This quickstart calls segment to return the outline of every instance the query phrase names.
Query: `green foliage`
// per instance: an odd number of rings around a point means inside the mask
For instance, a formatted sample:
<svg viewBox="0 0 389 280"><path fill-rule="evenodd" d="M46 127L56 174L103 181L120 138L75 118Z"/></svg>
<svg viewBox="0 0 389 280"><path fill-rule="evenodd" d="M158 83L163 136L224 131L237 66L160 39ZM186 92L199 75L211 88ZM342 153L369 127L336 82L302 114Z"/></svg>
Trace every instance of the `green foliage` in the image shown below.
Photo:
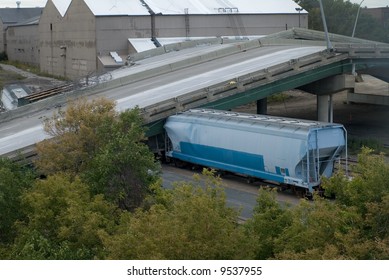
<svg viewBox="0 0 389 280"><path fill-rule="evenodd" d="M389 149L385 148L383 144L379 141L376 139L369 138L367 139L357 138L353 137L349 137L348 140L348 150L349 154L357 154L361 153L362 147L366 147L373 150L375 154L376 153L381 153L381 152L389 154Z"/></svg>
<svg viewBox="0 0 389 280"><path fill-rule="evenodd" d="M242 224L238 223L239 212L226 206L226 199L221 180L213 171L206 170L192 182L179 182L172 190L162 189L160 180L156 180L157 166L152 155L145 144L141 118L137 109L118 115L114 110L114 104L105 100L87 102L72 106L46 122L48 131L57 138L38 145L40 153L39 167L49 175L46 179L38 180L32 172L5 160L0 159L0 258L5 259L240 259L389 259L389 167L382 154L374 154L367 147L361 150L352 180L339 173L328 179L323 178L323 189L335 195L335 201L316 197L311 201L302 200L298 205L284 205L276 200L276 193L267 189L260 190L252 218Z"/></svg>
<svg viewBox="0 0 389 280"><path fill-rule="evenodd" d="M266 190L261 190L258 199L258 204L254 211L253 217L244 226L246 230L246 235L253 239L252 244L255 249L255 255L257 259L301 259L314 260L329 259L389 259L389 166L382 155L374 155L371 150L364 148L359 156L358 163L354 171L355 176L352 180L339 173L329 179L324 179L324 186L325 190L335 194L336 199L333 201L315 196L313 201L302 200L297 206L283 207L276 201L275 194Z"/></svg>
<svg viewBox="0 0 389 280"><path fill-rule="evenodd" d="M336 197L338 203L352 207L356 207L361 214L365 214L368 210L367 203L380 203L382 198L389 193L389 165L386 163L383 155L373 155L371 149L363 148L361 153L358 157L358 163L352 172L356 176L351 180L339 175L324 181L324 187L327 191L335 193Z"/></svg>
<svg viewBox="0 0 389 280"><path fill-rule="evenodd" d="M15 232L13 225L19 219L23 219L24 217L20 210L20 203L21 205L20 197L24 191L30 187L34 179L34 175L32 171L17 165L5 159L0 158L0 243L8 244L8 243L12 242Z"/></svg>
<svg viewBox="0 0 389 280"><path fill-rule="evenodd" d="M124 214L117 231L113 236L104 235L104 243L109 253L109 258L116 259L226 259L249 258L251 250L241 228L236 224L238 212L226 207L224 193L216 187L208 185L212 180L206 182L206 187L199 187L198 184L180 183L172 190L161 190L160 196L160 203L154 205L147 211L139 210L134 214Z"/></svg>
<svg viewBox="0 0 389 280"><path fill-rule="evenodd" d="M292 98L291 96L284 93L277 93L279 94L272 95L267 98L267 102L270 103L280 103L284 102L289 99Z"/></svg>
<svg viewBox="0 0 389 280"><path fill-rule="evenodd" d="M122 209L133 210L141 205L144 198L149 190L149 185L156 180L159 168L154 159L153 155L144 142L145 138L143 123L138 108L118 114L115 110L115 103L105 99L99 99L89 102L82 100L68 105L66 111L60 111L51 118L45 121L45 131L55 138L37 144L39 158L36 164L42 173L49 175L64 172L82 178L92 189L94 194L102 193L109 199L119 205Z"/></svg>
<svg viewBox="0 0 389 280"><path fill-rule="evenodd" d="M54 139L44 141L37 144L38 159L35 163L37 167L43 174L50 175L60 172L65 172L75 176L83 172L87 169L91 159L94 158L99 149L106 143L110 141L111 125L115 120L116 115L113 102L103 99L89 101L85 100L81 100L77 102L71 102L67 107L66 111L60 111L44 121L44 125L45 131Z"/></svg>
<svg viewBox="0 0 389 280"><path fill-rule="evenodd" d="M28 72L35 74L39 76L45 77L54 78L58 80L66 80L66 78L59 76L52 75L45 72L41 72L39 67L36 66L31 64L25 63L18 61L12 61L8 60L8 56L6 56L4 61L1 62L8 65L11 65L17 67L15 68L21 69ZM1 54L0 56L1 58Z"/></svg>
<svg viewBox="0 0 389 280"><path fill-rule="evenodd" d="M358 4L354 4L348 1L340 0L324 0L322 1L324 9L329 33L339 34L347 36L351 36L352 34L359 6ZM361 9L356 28L355 37L371 40L385 42L389 42L389 31L379 22ZM310 29L324 31L319 5L319 1L315 0L295 0L299 5L309 12L309 20L308 25Z"/></svg>
<svg viewBox="0 0 389 280"><path fill-rule="evenodd" d="M327 200L316 198L314 203L306 201L302 201L299 205L290 212L292 220L291 224L285 229L276 242L275 250L277 259L352 259L356 256L351 256L343 251L343 237L358 226L358 215L349 209L345 209Z"/></svg>
<svg viewBox="0 0 389 280"><path fill-rule="evenodd" d="M0 65L0 89L2 89L5 84L10 84L8 83L24 79L24 77L15 73L7 71L5 71Z"/></svg>
<svg viewBox="0 0 389 280"><path fill-rule="evenodd" d="M389 259L389 242L388 221L389 168L382 155L372 155L370 150L364 148L359 157L359 161L355 171L356 176L351 180L340 174L324 180L324 186L325 190L335 194L336 198L334 202L317 198L312 203L305 202L290 210L290 214L293 220L289 227L285 227L280 239L275 240L275 257L280 259Z"/></svg>
<svg viewBox="0 0 389 280"><path fill-rule="evenodd" d="M290 210L284 209L276 199L276 193L265 189L260 189L257 201L257 206L255 207L253 217L245 224L246 236L252 238L253 246L256 251L255 259L265 259L274 258L275 240L280 237L284 230L291 222Z"/></svg>
<svg viewBox="0 0 389 280"><path fill-rule="evenodd" d="M107 197L116 202L123 209L133 210L141 205L147 193L149 193L149 186L155 181L159 168L155 161L154 156L150 151L147 145L143 143L144 137L144 129L142 126L142 120L137 109L131 111L127 111L119 115L116 121L110 124L109 132L97 133L102 139L105 135L109 135L110 139L101 147L96 155L90 162L90 166L84 173L83 177L94 189L98 193L104 193Z"/></svg>
<svg viewBox="0 0 389 280"><path fill-rule="evenodd" d="M106 201L101 195L93 196L89 193L89 187L77 179L70 179L69 176L55 175L43 180L37 181L33 188L23 194L22 199L23 210L27 218L17 224L18 234L11 252L11 258L16 259L91 259L103 257L104 248L99 237L99 231L111 232L114 227L120 213L117 208Z"/></svg>

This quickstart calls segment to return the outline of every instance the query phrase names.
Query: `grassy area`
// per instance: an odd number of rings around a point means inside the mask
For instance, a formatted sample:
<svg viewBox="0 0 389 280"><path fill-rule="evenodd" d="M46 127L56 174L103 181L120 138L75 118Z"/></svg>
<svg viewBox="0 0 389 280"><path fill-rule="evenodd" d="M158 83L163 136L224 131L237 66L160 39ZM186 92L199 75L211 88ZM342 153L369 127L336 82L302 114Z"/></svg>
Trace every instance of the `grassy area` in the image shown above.
<svg viewBox="0 0 389 280"><path fill-rule="evenodd" d="M389 155L389 148L385 147L384 146L381 142L375 139L366 139L353 137L349 137L348 142L348 152L351 154L355 155L360 153L362 147L367 147L371 149L376 153L383 153L387 155Z"/></svg>
<svg viewBox="0 0 389 280"><path fill-rule="evenodd" d="M39 67L32 65L27 64L15 61L14 61L4 60L6 61L1 61L1 63L11 65L22 70L35 74L39 76L53 78L59 80L66 80L62 77L56 76L55 75L51 75L47 73L43 72L40 71Z"/></svg>
<svg viewBox="0 0 389 280"><path fill-rule="evenodd" d="M3 88L4 84L6 84L15 81L15 82L18 81L25 79L26 78L22 76L13 72L6 71L4 70L0 67L0 88Z"/></svg>
<svg viewBox="0 0 389 280"><path fill-rule="evenodd" d="M292 98L293 97L289 95L284 93L278 93L267 97L267 102L270 103L278 103L285 102L287 100Z"/></svg>

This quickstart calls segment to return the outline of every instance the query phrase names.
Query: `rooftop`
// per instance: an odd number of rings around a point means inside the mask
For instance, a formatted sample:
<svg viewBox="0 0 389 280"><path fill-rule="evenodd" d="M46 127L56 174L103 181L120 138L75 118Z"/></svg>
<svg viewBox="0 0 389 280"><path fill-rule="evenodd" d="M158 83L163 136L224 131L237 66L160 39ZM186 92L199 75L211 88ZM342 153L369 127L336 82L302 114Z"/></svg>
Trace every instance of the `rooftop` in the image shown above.
<svg viewBox="0 0 389 280"><path fill-rule="evenodd" d="M295 9L300 7L292 0L279 0L275 1L261 0L252 1L254 0L144 0L156 14L161 13L166 15L171 14L184 14L187 8L188 14L226 14L230 13L251 14L292 14L299 13Z"/></svg>
<svg viewBox="0 0 389 280"><path fill-rule="evenodd" d="M23 22L41 15L43 8L0 8L0 19L6 26Z"/></svg>
<svg viewBox="0 0 389 280"><path fill-rule="evenodd" d="M292 0L279 0L275 1L261 0L175 0L117 0L113 1L101 0L84 0L92 12L96 16L131 15L150 15L147 5L153 13L167 15L181 15L186 13L191 14L231 14L235 13L246 14L295 14L299 12L295 9L300 7ZM52 1L62 16L65 14L72 1L73 0L52 0ZM303 9L302 13L307 13Z"/></svg>

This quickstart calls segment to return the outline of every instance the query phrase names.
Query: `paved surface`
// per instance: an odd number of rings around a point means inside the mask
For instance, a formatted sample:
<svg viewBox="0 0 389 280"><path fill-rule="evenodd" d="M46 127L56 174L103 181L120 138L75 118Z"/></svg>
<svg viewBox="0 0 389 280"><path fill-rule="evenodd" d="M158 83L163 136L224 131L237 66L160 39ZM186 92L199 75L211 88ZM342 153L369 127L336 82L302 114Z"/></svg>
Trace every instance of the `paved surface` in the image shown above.
<svg viewBox="0 0 389 280"><path fill-rule="evenodd" d="M216 83L230 80L240 75L265 68L323 50L323 47L274 46L249 50L232 56L228 56L213 60L186 68L129 84L129 85L107 90L98 94L93 95L93 98L104 97L114 100L117 104L117 108L119 111L132 108L136 106L143 107L163 101L170 98L175 98L197 89L203 88ZM47 134L43 133L42 120L45 117L51 117L56 108L48 108L48 110L42 110L34 114L21 118L17 118L7 122L3 122L0 128L0 155L26 147L48 138ZM146 61L145 65L149 67L153 67L153 63L158 63L158 58L153 58ZM129 67L127 71L138 71L136 66L133 70Z"/></svg>

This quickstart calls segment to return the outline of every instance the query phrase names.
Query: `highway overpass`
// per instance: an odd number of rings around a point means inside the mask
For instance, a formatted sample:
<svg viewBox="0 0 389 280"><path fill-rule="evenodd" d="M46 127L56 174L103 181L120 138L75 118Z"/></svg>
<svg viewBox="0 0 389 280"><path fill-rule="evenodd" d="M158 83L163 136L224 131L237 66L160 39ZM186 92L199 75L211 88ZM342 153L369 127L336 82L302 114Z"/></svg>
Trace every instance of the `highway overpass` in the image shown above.
<svg viewBox="0 0 389 280"><path fill-rule="evenodd" d="M51 116L58 107L65 107L68 99L84 96L91 98L105 97L116 101L117 109L121 111L139 106L145 119L145 124L149 127L148 136L155 136L161 133L164 121L170 114L196 107L204 107L222 109L231 109L237 106L263 99L272 94L296 88L304 87L316 90L318 95L326 97L327 92L319 92L323 88L328 88L328 94L350 87L347 83L347 75L352 74L353 69L367 73L376 69L389 69L389 45L331 34L330 38L335 49L327 50L323 33L300 29L295 29L251 40L225 40L221 38L215 40L177 44L160 48L152 52L141 53L132 57L129 66L88 81L92 85L21 107L16 110L0 114L0 156L13 157L19 153L33 153L34 144L49 137L43 132L42 119ZM323 111L327 111L325 98L318 98L318 102L323 100ZM389 76L380 71L381 79L389 80ZM333 84L335 88L323 86Z"/></svg>

